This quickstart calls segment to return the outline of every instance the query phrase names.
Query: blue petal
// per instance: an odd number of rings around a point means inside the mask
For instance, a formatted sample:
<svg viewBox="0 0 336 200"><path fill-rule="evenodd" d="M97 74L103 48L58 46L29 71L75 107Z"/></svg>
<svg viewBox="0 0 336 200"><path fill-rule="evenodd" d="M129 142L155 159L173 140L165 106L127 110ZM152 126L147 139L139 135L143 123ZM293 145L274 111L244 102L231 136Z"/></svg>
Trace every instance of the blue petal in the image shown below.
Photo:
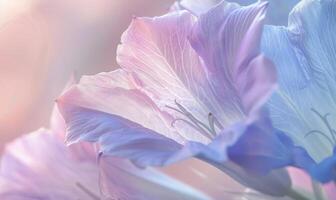
<svg viewBox="0 0 336 200"><path fill-rule="evenodd" d="M291 9L295 4L299 2L299 0L288 0L284 1L272 0L268 0L269 4L270 4L269 8L269 12L267 14L266 19L266 23L268 24L281 25L286 25L288 21L288 14ZM196 15L200 15L208 10L212 7L222 1L220 0L181 0L179 1L178 1L173 5L172 10L180 10L184 9L189 11ZM242 5L249 5L256 2L256 0L232 0L232 2L234 2L238 3Z"/></svg>
<svg viewBox="0 0 336 200"><path fill-rule="evenodd" d="M301 168L307 169L314 165L315 163L304 149L295 145L289 137L281 132L272 130L273 128L269 119L265 115L253 123L251 123L240 129L244 132L242 135L234 145L228 149L228 154L230 159L248 171L258 174L267 174L274 169L282 168L288 166L295 166Z"/></svg>
<svg viewBox="0 0 336 200"><path fill-rule="evenodd" d="M139 166L157 165L165 165L182 147L181 145L174 141L153 131L119 116L81 107L72 107L68 106L66 112L63 112L68 126L67 134L68 136L67 140L72 143L81 141L98 142L100 145L100 150L103 154L107 154L119 157L124 157L129 159Z"/></svg>
<svg viewBox="0 0 336 200"><path fill-rule="evenodd" d="M68 127L68 136L76 136L70 140L73 142L87 141L99 143L101 154L125 158L129 159L136 165L140 167L153 166L162 166L171 164L175 162L195 156L211 164L216 165L220 168L226 168L224 171L230 174L234 179L247 186L272 195L283 195L285 190L278 190L278 187L272 187L275 182L277 186L278 181L273 181L278 177L278 173L267 176L254 175L241 168L237 165L229 165L229 167L225 167L228 160L227 152L227 148L235 143L239 138L241 134L250 134L247 132L240 131L239 126L229 129L214 139L210 144L206 145L196 142L187 142L184 146L154 131L119 116L90 109L72 105L66 108L65 117ZM287 176L282 175L282 182L289 183L284 185L291 186ZM62 109L67 105L63 104Z"/></svg>
<svg viewBox="0 0 336 200"><path fill-rule="evenodd" d="M336 181L336 148L334 148L334 152L333 156L328 157L318 164L311 167L310 172L313 178L323 183L327 183L331 181Z"/></svg>
<svg viewBox="0 0 336 200"><path fill-rule="evenodd" d="M336 44L336 35L334 34L336 30L336 22L335 17L336 5L334 0L305 0L298 4L293 10L289 18L289 28L292 41L301 51L306 60L308 65L307 69L310 74L315 80L323 82L330 79L334 79L336 75L334 68L336 64L336 56L335 58L336 50L335 48Z"/></svg>
<svg viewBox="0 0 336 200"><path fill-rule="evenodd" d="M213 151L211 155L202 154L197 156L215 166L229 175L238 182L246 186L270 195L279 196L283 196L291 188L291 182L288 173L284 170L279 169L293 164L294 156L291 151L294 149L288 147L277 134L273 132L271 124L267 117L267 113L262 114L250 117L247 121L238 123L227 129L212 142L209 146L212 151ZM224 150L223 145L230 159L224 162L215 157L220 153L216 153Z"/></svg>
<svg viewBox="0 0 336 200"><path fill-rule="evenodd" d="M289 27L280 27L268 26L264 29L262 44L262 51L276 64L279 77L280 90L273 96L268 105L273 123L276 128L290 136L295 143L306 149L311 157L317 162L319 162L332 154L333 146L336 141L335 135L330 130L322 120L320 116L328 116L328 120L331 122L335 120L336 109L335 102L336 93L335 80L336 74L334 68L336 61L335 54L336 39L334 34L336 26L334 18L336 7L334 1L328 0L306 0L300 2L293 10L290 15Z"/></svg>
<svg viewBox="0 0 336 200"><path fill-rule="evenodd" d="M258 123L253 123L246 126L244 132L245 132L233 146L229 148L229 156L231 160L232 160L249 171L260 174L268 174L271 170L284 167L290 165L292 161L291 150L284 144L282 142L272 130L272 127L270 126L270 122L256 122Z"/></svg>
<svg viewBox="0 0 336 200"><path fill-rule="evenodd" d="M288 14L290 10L295 4L299 2L299 0L288 0L284 1L274 0L268 0L269 4L270 4L269 8L269 12L267 14L266 19L266 23L269 24L281 25L285 25L287 24ZM234 0L234 2L241 3L239 4L246 5L251 4L257 1L255 0Z"/></svg>
<svg viewBox="0 0 336 200"><path fill-rule="evenodd" d="M154 131L129 120L116 115L111 114L78 106L63 104L61 108L64 117L67 124L67 141L73 143L85 141L99 143L101 154L126 158L130 160L139 167L156 166L163 166L171 164L175 162L183 160L196 155L203 155L215 161L222 162L227 159L226 149L228 145L235 141L235 138L230 137L228 138L223 136L208 145L196 142L189 142L183 145Z"/></svg>
<svg viewBox="0 0 336 200"><path fill-rule="evenodd" d="M290 165L293 166L303 169L308 169L312 166L316 164L316 163L310 156L307 151L303 148L295 145L291 138L289 137L285 134L281 132L277 132L276 134L278 138L282 143L288 150L290 154L292 160Z"/></svg>

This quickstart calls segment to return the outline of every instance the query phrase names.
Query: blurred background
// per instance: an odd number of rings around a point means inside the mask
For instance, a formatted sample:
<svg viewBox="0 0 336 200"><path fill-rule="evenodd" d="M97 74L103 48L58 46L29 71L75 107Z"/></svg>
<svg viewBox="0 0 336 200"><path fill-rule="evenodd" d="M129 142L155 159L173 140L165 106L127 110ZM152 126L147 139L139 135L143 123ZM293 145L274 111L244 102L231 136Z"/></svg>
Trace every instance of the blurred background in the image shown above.
<svg viewBox="0 0 336 200"><path fill-rule="evenodd" d="M104 71L109 71L116 68L115 57L115 51L121 35L131 21L132 16L152 16L164 14L175 0L48 0L0 0L0 87L1 91L0 102L0 149L2 149L5 143L20 135L33 131L42 126L48 126L49 118L55 99L60 93L72 74L79 78L82 74L93 74ZM279 24L286 24L288 12L297 0L271 0L268 23ZM254 2L254 0L235 1L244 4Z"/></svg>
<svg viewBox="0 0 336 200"><path fill-rule="evenodd" d="M174 0L62 0L0 0L0 87L1 91L0 102L0 150L5 143L21 134L27 133L37 129L42 126L47 126L55 98L59 95L70 76L74 73L78 78L84 74L93 74L104 71L109 71L116 68L115 53L121 34L127 27L133 15L138 16L152 16L159 15L167 11Z"/></svg>

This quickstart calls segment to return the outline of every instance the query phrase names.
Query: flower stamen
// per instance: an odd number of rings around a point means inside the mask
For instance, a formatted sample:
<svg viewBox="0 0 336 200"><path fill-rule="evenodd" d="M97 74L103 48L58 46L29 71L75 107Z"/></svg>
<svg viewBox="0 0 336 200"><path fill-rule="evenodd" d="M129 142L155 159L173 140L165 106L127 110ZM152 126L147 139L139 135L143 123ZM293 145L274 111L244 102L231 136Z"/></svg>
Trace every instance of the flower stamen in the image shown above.
<svg viewBox="0 0 336 200"><path fill-rule="evenodd" d="M217 126L220 130L224 129L224 127L215 116L211 113L208 114L209 123L211 126L211 123L213 127Z"/></svg>
<svg viewBox="0 0 336 200"><path fill-rule="evenodd" d="M328 143L329 141L331 145L334 146L334 144L332 140L331 140L329 136L322 132L318 130L311 130L313 131L308 131L310 132L306 133L304 137L307 137L314 134L318 134L322 136L327 139Z"/></svg>
<svg viewBox="0 0 336 200"><path fill-rule="evenodd" d="M314 130L310 131L304 135L307 137L314 134L318 134L318 135L322 136L328 140L332 146L336 145L336 138L335 136L336 132L332 127L329 122L328 117L332 114L328 113L324 115L320 114L316 109L312 108L311 107L311 111L318 116L325 125L327 128L329 132L329 135L318 130Z"/></svg>
<svg viewBox="0 0 336 200"><path fill-rule="evenodd" d="M187 120L181 118L178 118L174 119L171 123L172 127L175 127L175 123L178 121L181 121L187 124L198 131L205 134L203 134L203 135L210 139L212 139L212 136L208 134L208 132L206 130L199 126L195 125Z"/></svg>
<svg viewBox="0 0 336 200"><path fill-rule="evenodd" d="M186 117L188 119L178 118L174 119L171 123L172 127L177 121L181 121L187 124L199 132L204 136L210 139L212 139L217 135L216 128L216 127L219 129L223 129L223 127L216 117L211 113L208 114L208 125L205 124L198 119L193 115L182 105L175 100L175 103L177 108L173 107L167 105L166 107L179 113Z"/></svg>

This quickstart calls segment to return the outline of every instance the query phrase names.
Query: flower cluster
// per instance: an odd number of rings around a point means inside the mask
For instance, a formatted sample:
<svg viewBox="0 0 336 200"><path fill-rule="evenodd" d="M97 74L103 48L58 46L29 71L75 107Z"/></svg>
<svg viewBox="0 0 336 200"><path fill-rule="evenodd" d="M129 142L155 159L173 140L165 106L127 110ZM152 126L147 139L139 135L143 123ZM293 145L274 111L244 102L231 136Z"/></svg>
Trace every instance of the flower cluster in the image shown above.
<svg viewBox="0 0 336 200"><path fill-rule="evenodd" d="M203 190L199 191L161 172L161 168L179 163L192 158L200 160L224 173L240 184L243 189L227 199L297 199L301 200L316 199L324 200L336 198L336 127L334 123L336 114L336 50L336 0L301 0L290 13L287 27L274 25L267 16L268 3L262 1L246 6L224 1L201 0L197 1L184 0L175 3L167 14L155 18L135 17L123 35L117 53L119 69L90 76L85 76L77 83L71 84L58 99L50 130L43 130L27 135L8 146L1 163L0 180L0 199L127 199L131 200L154 199L221 199L230 192L224 192L222 197L214 196ZM69 147L62 143L63 138Z"/></svg>

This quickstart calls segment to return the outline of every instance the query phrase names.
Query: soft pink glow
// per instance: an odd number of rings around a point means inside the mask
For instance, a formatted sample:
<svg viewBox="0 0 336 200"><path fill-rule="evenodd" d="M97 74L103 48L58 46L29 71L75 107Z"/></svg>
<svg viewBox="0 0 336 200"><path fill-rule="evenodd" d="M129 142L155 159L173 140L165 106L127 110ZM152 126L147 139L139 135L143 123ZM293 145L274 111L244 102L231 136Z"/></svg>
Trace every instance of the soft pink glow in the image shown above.
<svg viewBox="0 0 336 200"><path fill-rule="evenodd" d="M158 1L154 0L134 0L130 1L116 0L103 0L99 1L87 0L61 0L57 1L49 0L0 0L0 86L1 90L0 105L0 150L5 142L21 134L35 130L42 125L46 125L55 99L59 94L69 78L74 72L79 76L83 74L94 74L98 72L110 70L116 67L115 60L115 48L119 42L121 33L126 29L133 15L150 16L162 14L169 8L173 0Z"/></svg>

